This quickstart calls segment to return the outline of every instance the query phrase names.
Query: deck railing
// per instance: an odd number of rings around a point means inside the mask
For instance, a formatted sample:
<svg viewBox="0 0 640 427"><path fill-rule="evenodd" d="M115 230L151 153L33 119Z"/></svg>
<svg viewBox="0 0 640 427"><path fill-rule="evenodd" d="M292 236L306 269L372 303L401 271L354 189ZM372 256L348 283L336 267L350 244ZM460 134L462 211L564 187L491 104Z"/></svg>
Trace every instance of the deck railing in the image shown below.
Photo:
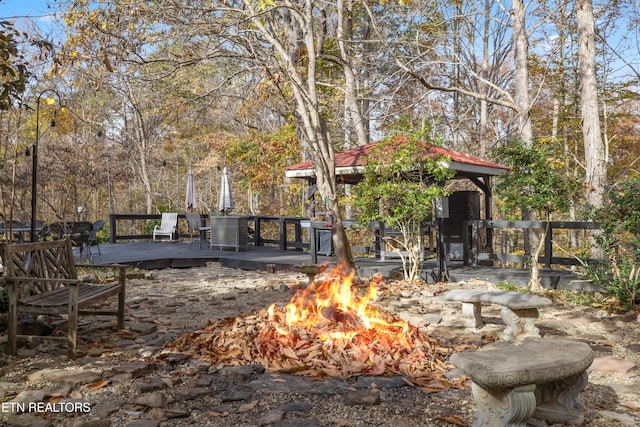
<svg viewBox="0 0 640 427"><path fill-rule="evenodd" d="M556 221L549 222L527 221L506 221L476 220L463 222L461 239L463 244L463 264L476 266L484 262L496 262L502 265L509 263L525 264L530 262L530 256L525 251L528 229L548 229L539 262L550 270L553 265L574 266L590 260L586 259L590 249L590 233L600 228L597 223ZM249 243L258 246L270 246L285 250L310 251L314 263L317 258L316 230L322 231L322 223L311 223L307 217L247 216L249 225ZM161 214L111 214L110 219L110 243L131 240L152 240L151 227L147 226L150 220L161 220ZM186 232L186 219L184 214L178 214L178 237L190 237ZM424 249L435 252L435 241L430 236ZM374 249L375 253L383 259L379 234ZM430 227L429 237L437 227L436 222L425 223ZM356 223L345 220L345 225L358 228ZM202 225L208 222L208 215L202 215Z"/></svg>
<svg viewBox="0 0 640 427"><path fill-rule="evenodd" d="M276 246L282 250L301 250L309 248L309 240L302 232L301 222L307 218L264 216L247 216L249 224L249 242L257 246ZM110 214L110 242L115 243L123 241L142 240L153 239L148 222L152 220L161 221L161 214ZM186 229L186 217L182 212L178 217L178 229L177 238L189 237L190 235L185 233ZM204 214L200 217L203 225L207 223L209 216ZM274 224L277 230L269 226Z"/></svg>
<svg viewBox="0 0 640 427"><path fill-rule="evenodd" d="M476 220L463 223L464 263L476 266L483 261L497 261L501 263L520 263L524 264L530 262L530 255L524 253L525 242L528 230L535 229L547 229L543 249L538 261L550 270L553 265L572 266L579 265L586 261L594 261L587 258L590 251L591 238L590 233L600 228L598 224L593 222L579 222L557 221L546 222L532 221L506 221ZM565 230L563 234L559 232Z"/></svg>

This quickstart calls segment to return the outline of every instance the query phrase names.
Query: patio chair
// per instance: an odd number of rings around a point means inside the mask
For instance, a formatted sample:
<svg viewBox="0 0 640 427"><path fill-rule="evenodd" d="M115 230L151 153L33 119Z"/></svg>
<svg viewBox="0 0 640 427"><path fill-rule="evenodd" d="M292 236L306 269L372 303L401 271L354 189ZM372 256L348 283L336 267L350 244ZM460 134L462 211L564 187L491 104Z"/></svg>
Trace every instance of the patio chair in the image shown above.
<svg viewBox="0 0 640 427"><path fill-rule="evenodd" d="M203 241L204 241L202 233L210 230L210 227L206 227L202 225L202 216L198 213L184 213L187 221L187 230L189 234L191 239L190 244L190 250L192 244L195 243L197 236L199 243L199 247L201 250Z"/></svg>
<svg viewBox="0 0 640 427"><path fill-rule="evenodd" d="M176 232L178 216L178 213L162 213L162 217L161 224L154 226L153 235L153 241L155 242L157 237L162 236L169 236L169 241L173 241Z"/></svg>
<svg viewBox="0 0 640 427"><path fill-rule="evenodd" d="M92 225L92 229L89 235L87 243L87 252L91 255L91 246L95 243L98 250L99 255L101 255L100 247L98 238L97 233L103 228L105 224L105 220L96 220Z"/></svg>

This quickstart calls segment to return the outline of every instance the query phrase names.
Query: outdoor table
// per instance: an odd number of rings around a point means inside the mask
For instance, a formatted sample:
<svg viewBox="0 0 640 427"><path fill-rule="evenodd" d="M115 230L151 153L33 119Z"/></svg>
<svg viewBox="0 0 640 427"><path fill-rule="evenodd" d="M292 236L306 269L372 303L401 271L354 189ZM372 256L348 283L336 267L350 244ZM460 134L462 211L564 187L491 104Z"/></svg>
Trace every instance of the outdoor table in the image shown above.
<svg viewBox="0 0 640 427"><path fill-rule="evenodd" d="M12 233L16 233L18 236L18 240L19 242L23 242L25 241L24 237L24 233L26 232L31 233L31 227L14 227L10 229ZM37 235L44 228L40 227L36 227L35 231ZM4 234L8 231L1 227L0 232L0 233Z"/></svg>

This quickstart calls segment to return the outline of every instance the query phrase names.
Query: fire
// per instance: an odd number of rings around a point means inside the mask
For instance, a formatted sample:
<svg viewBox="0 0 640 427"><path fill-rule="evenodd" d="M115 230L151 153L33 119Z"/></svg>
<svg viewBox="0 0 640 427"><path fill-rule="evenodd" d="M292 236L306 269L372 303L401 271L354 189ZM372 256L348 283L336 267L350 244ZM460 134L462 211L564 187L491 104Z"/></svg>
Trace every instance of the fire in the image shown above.
<svg viewBox="0 0 640 427"><path fill-rule="evenodd" d="M364 336L372 337L408 348L412 346L405 335L409 330L409 325L405 322L394 320L389 322L381 312L369 303L378 299L378 292L377 283L380 279L370 281L367 295L359 296L353 289L354 270L344 275L341 267L337 267L326 279L314 281L306 288L297 292L285 309L286 316L283 323L289 327L303 328L316 333L315 335L322 340L355 340ZM289 335L289 331L275 323L275 330L282 335ZM270 321L276 320L274 304L268 310Z"/></svg>

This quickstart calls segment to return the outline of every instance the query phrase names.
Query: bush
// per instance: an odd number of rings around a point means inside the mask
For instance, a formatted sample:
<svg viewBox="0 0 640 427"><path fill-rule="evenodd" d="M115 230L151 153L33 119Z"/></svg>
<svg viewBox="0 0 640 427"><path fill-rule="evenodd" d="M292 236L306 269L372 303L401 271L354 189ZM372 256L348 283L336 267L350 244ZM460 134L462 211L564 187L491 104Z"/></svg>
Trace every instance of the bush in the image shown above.
<svg viewBox="0 0 640 427"><path fill-rule="evenodd" d="M640 190L640 179L632 177L621 182L607 191L607 199L604 207L595 213L595 218L601 225L602 233L597 236L597 240L606 257L606 262L588 265L584 273L584 277L605 288L614 297L618 300L620 310L627 310L640 303L640 205L637 200Z"/></svg>

